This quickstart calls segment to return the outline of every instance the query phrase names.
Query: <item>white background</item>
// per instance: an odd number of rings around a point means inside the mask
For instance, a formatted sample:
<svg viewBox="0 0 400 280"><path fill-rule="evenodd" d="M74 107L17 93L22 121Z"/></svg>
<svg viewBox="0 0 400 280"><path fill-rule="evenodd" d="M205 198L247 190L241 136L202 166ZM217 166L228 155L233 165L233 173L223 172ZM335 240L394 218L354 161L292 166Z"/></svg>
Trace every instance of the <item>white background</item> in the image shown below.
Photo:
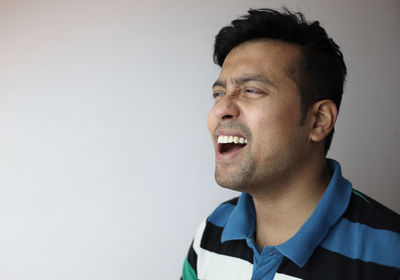
<svg viewBox="0 0 400 280"><path fill-rule="evenodd" d="M219 188L213 180L213 151L206 127L206 116L212 104L211 87L219 72L212 60L212 45L215 34L224 26L251 7L279 7L283 4L292 9L303 11L312 20L318 19L342 48L348 66L349 74L332 148L329 156L341 162L345 177L349 178L357 189L370 195L400 213L399 171L400 143L399 107L400 57L399 53L400 5L398 0L371 0L237 1L227 0L213 1L161 0L139 1L110 0L36 1L0 0L0 280L21 279L177 279L189 245L199 222L220 203L239 194Z"/></svg>

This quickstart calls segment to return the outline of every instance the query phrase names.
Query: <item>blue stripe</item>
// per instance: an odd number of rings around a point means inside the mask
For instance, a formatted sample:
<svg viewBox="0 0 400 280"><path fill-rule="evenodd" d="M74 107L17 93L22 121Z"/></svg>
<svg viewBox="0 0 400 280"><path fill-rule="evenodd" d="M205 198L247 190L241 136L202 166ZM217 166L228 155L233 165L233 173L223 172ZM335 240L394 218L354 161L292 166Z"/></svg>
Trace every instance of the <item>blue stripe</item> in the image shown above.
<svg viewBox="0 0 400 280"><path fill-rule="evenodd" d="M208 221L219 227L224 227L226 224L231 214L235 207L236 206L229 203L224 203L226 204L221 204L220 206L216 208L214 212L209 216Z"/></svg>
<svg viewBox="0 0 400 280"><path fill-rule="evenodd" d="M323 242L321 246L328 250L333 251L353 259L358 259L367 262L373 262L382 265L394 267L400 269L400 235L392 231L372 228L363 224L350 222L349 220L343 218L339 222L332 230Z"/></svg>

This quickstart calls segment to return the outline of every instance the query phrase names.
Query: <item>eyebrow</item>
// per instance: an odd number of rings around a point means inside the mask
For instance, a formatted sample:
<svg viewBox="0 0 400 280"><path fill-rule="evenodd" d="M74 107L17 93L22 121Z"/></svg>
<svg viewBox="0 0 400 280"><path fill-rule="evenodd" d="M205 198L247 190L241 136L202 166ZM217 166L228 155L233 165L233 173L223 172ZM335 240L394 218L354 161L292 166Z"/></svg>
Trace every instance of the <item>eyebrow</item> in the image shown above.
<svg viewBox="0 0 400 280"><path fill-rule="evenodd" d="M239 86L247 82L253 81L260 82L270 87L276 87L270 80L263 76L257 75L247 75L234 79L232 79L232 83L236 86ZM221 87L226 88L226 82L221 80L217 80L213 85L212 88L219 86Z"/></svg>

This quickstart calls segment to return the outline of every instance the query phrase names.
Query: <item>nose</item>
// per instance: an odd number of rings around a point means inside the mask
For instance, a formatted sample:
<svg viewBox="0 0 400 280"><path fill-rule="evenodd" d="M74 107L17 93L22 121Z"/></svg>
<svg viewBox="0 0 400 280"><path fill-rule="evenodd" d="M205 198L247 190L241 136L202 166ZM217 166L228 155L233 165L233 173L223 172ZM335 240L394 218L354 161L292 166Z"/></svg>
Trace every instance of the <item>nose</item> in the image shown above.
<svg viewBox="0 0 400 280"><path fill-rule="evenodd" d="M226 95L214 105L213 112L215 115L219 120L223 120L234 119L238 117L240 113L240 110L236 101L236 96Z"/></svg>

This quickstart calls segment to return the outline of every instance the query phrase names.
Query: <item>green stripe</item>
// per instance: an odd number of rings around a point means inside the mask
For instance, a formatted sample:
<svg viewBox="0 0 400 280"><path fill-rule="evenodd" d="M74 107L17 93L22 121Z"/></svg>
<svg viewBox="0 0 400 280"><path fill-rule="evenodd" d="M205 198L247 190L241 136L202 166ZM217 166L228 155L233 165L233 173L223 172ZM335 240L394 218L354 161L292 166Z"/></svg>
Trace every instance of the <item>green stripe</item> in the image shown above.
<svg viewBox="0 0 400 280"><path fill-rule="evenodd" d="M183 280L198 280L197 277L196 273L188 261L188 259L186 258L184 263L182 277Z"/></svg>
<svg viewBox="0 0 400 280"><path fill-rule="evenodd" d="M369 204L370 204L369 200L363 195L355 190L353 188L352 192L356 195L360 197Z"/></svg>

